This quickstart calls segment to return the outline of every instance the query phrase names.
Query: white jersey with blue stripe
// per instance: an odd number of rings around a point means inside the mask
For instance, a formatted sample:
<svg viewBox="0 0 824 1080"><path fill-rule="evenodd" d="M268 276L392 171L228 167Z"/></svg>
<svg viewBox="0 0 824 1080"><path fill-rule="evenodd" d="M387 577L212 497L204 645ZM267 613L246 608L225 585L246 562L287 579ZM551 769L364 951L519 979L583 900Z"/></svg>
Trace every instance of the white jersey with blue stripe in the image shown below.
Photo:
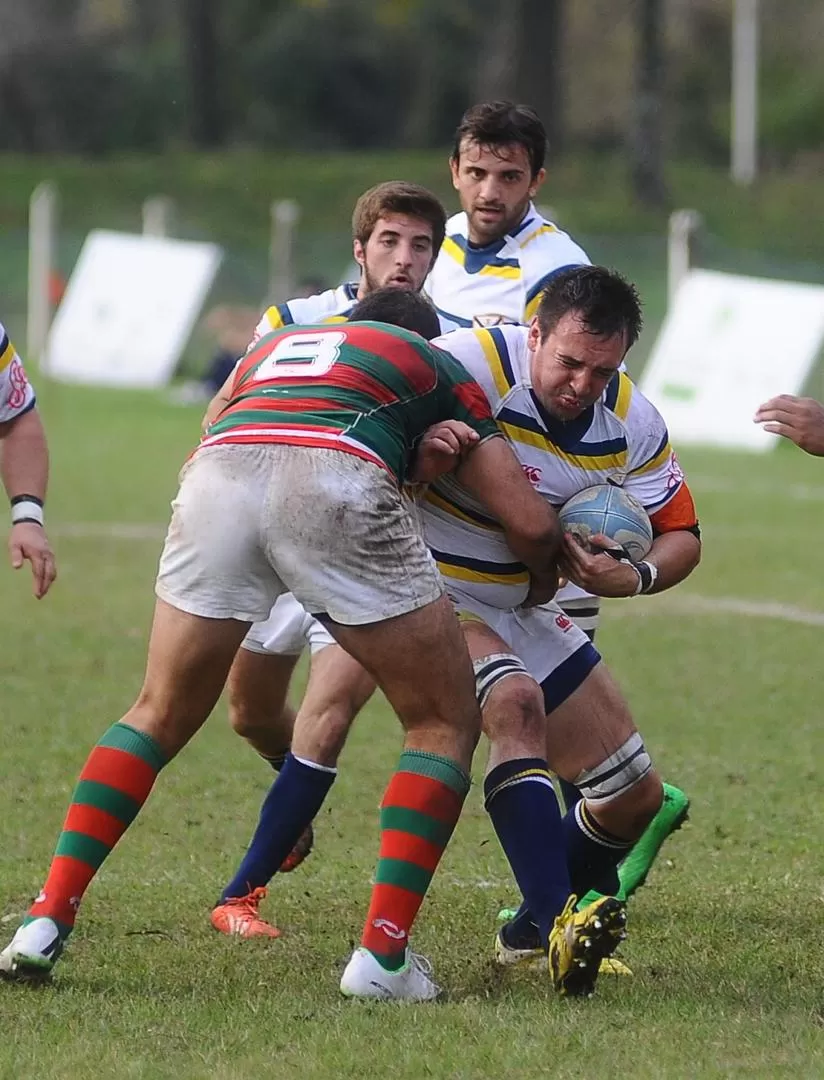
<svg viewBox="0 0 824 1080"><path fill-rule="evenodd" d="M518 227L500 239L481 248L469 243L467 215L461 212L449 219L444 242L435 264L423 287L435 305L442 322L448 329L528 322L537 309L541 291L562 270L590 262L586 254L569 236L539 214L531 203L526 215Z"/></svg>
<svg viewBox="0 0 824 1080"><path fill-rule="evenodd" d="M0 322L0 423L12 420L33 408L35 404L34 390L28 380L21 361L2 324Z"/></svg>
<svg viewBox="0 0 824 1080"><path fill-rule="evenodd" d="M253 345L266 334L291 325L305 325L346 322L350 312L358 302L358 292L359 284L355 282L347 282L335 288L308 297L295 299L280 305L273 305L266 310L256 328L252 342ZM451 324L441 319L441 332L445 333L454 328Z"/></svg>
<svg viewBox="0 0 824 1080"><path fill-rule="evenodd" d="M495 418L536 490L557 508L584 489L607 481L622 486L633 494L651 514L674 498L684 479L675 461L664 419L623 372L616 373L597 402L573 421L561 422L546 412L532 389L527 327L508 325L488 329L462 330L443 336L432 343L454 355L485 390ZM429 487L420 505L426 538L444 581L494 607L511 608L523 603L529 589L529 574L507 546L502 528L473 497L448 474Z"/></svg>

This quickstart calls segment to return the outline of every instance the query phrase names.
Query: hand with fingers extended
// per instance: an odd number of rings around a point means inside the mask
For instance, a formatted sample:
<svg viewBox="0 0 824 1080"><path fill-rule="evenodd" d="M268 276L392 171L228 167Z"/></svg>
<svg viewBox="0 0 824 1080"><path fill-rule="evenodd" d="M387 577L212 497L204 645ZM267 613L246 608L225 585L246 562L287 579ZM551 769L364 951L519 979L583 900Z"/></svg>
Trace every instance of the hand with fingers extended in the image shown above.
<svg viewBox="0 0 824 1080"><path fill-rule="evenodd" d="M468 425L459 420L445 420L427 429L417 446L413 467L410 480L415 483L427 483L452 470L463 460L465 456L479 441L479 434Z"/></svg>
<svg viewBox="0 0 824 1080"><path fill-rule="evenodd" d="M45 532L42 526L33 522L18 522L12 526L8 542L11 564L14 569L20 569L25 561L30 561L32 570L34 595L38 600L45 596L56 577L55 559Z"/></svg>
<svg viewBox="0 0 824 1080"><path fill-rule="evenodd" d="M596 596L614 598L635 596L638 592L640 575L622 547L603 534L595 534L588 539L588 549L570 533L564 535L559 565L562 573L569 581Z"/></svg>
<svg viewBox="0 0 824 1080"><path fill-rule="evenodd" d="M824 405L812 398L789 395L779 395L762 404L758 409L754 418L755 422L763 424L765 430L788 439L810 455L824 456Z"/></svg>

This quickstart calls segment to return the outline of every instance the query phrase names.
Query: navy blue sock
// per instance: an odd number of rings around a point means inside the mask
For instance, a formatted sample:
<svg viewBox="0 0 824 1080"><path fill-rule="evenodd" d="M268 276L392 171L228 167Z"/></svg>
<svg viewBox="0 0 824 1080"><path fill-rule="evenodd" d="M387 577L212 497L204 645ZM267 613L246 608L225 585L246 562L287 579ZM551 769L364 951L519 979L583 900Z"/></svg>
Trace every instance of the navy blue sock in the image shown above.
<svg viewBox="0 0 824 1080"><path fill-rule="evenodd" d="M248 849L235 876L222 893L220 903L225 902L228 898L245 896L254 889L268 884L305 829L317 815L336 776L337 769L314 765L295 757L289 752L277 778L272 785L263 803L258 824Z"/></svg>
<svg viewBox="0 0 824 1080"><path fill-rule="evenodd" d="M585 802L582 798L564 817L563 824L566 841L567 858L572 890L580 898L592 889L607 895L615 895L619 888L617 866L633 845L633 841L625 841L610 834L599 825L588 810Z"/></svg>
<svg viewBox="0 0 824 1080"><path fill-rule="evenodd" d="M558 781L562 794L566 811L570 811L582 797L578 788L573 784L558 776Z"/></svg>
<svg viewBox="0 0 824 1080"><path fill-rule="evenodd" d="M545 760L525 758L506 762L494 768L486 778L484 785L485 805L534 923L538 928L541 944L546 945L554 919L561 912L571 891L560 810Z"/></svg>

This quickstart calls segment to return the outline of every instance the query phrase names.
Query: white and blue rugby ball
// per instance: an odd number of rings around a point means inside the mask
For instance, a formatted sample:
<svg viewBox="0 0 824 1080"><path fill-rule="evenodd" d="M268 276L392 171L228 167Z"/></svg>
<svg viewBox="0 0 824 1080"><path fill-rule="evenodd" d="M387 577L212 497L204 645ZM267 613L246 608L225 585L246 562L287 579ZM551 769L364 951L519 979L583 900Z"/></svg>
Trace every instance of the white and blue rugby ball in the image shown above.
<svg viewBox="0 0 824 1080"><path fill-rule="evenodd" d="M568 500L559 511L559 517L564 531L576 537L585 549L589 550L589 538L595 534L603 534L622 546L633 561L641 561L650 550L653 540L653 529L646 511L639 501L620 487L610 484L600 484L581 491Z"/></svg>

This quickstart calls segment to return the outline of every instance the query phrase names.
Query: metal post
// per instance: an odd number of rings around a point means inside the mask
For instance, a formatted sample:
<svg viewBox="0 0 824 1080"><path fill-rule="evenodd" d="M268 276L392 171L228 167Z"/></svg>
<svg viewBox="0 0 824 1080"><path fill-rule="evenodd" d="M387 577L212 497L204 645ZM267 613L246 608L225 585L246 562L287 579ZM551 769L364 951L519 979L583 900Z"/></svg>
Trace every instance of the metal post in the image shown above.
<svg viewBox="0 0 824 1080"><path fill-rule="evenodd" d="M30 198L29 217L28 286L27 321L27 358L31 364L43 364L46 342L51 320L50 278L54 265L58 203L57 191L54 185L44 181L35 188Z"/></svg>
<svg viewBox="0 0 824 1080"><path fill-rule="evenodd" d="M669 219L668 244L668 308L672 309L678 289L689 271L690 265L690 247L692 237L702 223L701 215L689 208L673 211Z"/></svg>
<svg viewBox="0 0 824 1080"><path fill-rule="evenodd" d="M148 198L144 201L142 208L142 235L162 238L169 236L174 209L174 201L169 197L160 195Z"/></svg>
<svg viewBox="0 0 824 1080"><path fill-rule="evenodd" d="M270 303L285 302L292 294L295 279L294 266L294 243L296 227L300 217L300 207L293 199L273 201L270 208L270 220L271 224L269 262L269 293L267 299Z"/></svg>
<svg viewBox="0 0 824 1080"><path fill-rule="evenodd" d="M757 171L758 64L758 0L734 0L732 47L731 160L731 176L735 183L748 186L754 181Z"/></svg>

